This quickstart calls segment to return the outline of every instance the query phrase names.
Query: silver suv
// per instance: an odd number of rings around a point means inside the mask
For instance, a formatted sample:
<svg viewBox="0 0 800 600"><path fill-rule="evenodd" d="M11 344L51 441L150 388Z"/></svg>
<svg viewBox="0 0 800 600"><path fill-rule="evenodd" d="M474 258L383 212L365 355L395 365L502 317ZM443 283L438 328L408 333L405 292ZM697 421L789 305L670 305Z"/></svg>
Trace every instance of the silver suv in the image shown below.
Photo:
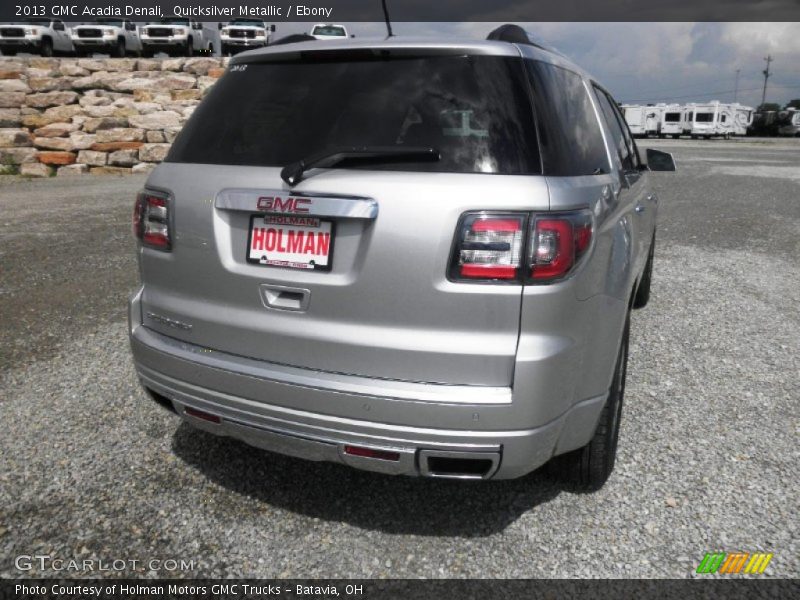
<svg viewBox="0 0 800 600"><path fill-rule="evenodd" d="M135 204L134 224L142 284L130 301L130 338L138 376L152 398L194 426L279 453L391 474L470 479L517 478L553 459L555 472L583 487L599 488L613 469L625 381L630 310L648 302L653 258L657 201L649 186L647 171L617 105L604 88L566 58L535 43L519 26L502 26L485 41L388 40L376 42L307 42L270 47L237 56L178 136L165 162L153 172ZM649 150L650 170L675 170L671 155Z"/></svg>

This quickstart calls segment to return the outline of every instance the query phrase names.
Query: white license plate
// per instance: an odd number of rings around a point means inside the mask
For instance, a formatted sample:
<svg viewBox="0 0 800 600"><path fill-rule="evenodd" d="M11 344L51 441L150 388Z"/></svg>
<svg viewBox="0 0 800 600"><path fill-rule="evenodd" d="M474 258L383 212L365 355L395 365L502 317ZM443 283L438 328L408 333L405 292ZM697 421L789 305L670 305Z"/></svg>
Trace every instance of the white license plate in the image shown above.
<svg viewBox="0 0 800 600"><path fill-rule="evenodd" d="M310 217L275 215L252 215L248 239L247 258L248 262L266 265L302 269L327 271L331 270L334 235L333 222Z"/></svg>

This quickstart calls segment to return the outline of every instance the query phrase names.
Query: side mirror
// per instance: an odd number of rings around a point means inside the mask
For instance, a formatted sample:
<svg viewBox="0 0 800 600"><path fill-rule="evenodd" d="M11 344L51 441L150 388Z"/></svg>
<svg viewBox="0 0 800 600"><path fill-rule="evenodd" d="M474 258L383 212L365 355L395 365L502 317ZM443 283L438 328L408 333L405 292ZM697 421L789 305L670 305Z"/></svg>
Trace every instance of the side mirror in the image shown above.
<svg viewBox="0 0 800 600"><path fill-rule="evenodd" d="M646 162L647 166L650 171L676 171L676 166L673 154L650 148L646 149Z"/></svg>
<svg viewBox="0 0 800 600"><path fill-rule="evenodd" d="M271 24L270 27L270 32L275 32L276 30L276 26L273 24Z"/></svg>
<svg viewBox="0 0 800 600"><path fill-rule="evenodd" d="M223 23L219 22L218 25L218 29L221 30L223 29Z"/></svg>

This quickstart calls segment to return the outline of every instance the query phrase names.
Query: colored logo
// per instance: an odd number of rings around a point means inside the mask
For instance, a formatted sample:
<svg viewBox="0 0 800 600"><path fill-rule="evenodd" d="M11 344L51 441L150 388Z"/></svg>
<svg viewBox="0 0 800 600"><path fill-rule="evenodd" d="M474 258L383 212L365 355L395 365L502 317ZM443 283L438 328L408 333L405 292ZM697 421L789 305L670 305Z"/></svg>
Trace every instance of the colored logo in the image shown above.
<svg viewBox="0 0 800 600"><path fill-rule="evenodd" d="M762 574L765 570L773 557L773 553L754 553L752 554L744 552L733 553L717 552L719 553L706 553L703 559L695 571L699 574L711 574L715 573L726 574Z"/></svg>

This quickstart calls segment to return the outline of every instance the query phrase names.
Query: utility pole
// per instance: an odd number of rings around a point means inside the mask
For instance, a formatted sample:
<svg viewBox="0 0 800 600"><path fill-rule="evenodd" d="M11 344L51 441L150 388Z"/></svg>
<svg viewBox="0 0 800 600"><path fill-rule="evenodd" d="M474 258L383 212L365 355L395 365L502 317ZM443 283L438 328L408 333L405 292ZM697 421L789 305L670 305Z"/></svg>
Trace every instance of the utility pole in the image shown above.
<svg viewBox="0 0 800 600"><path fill-rule="evenodd" d="M764 104L766 99L767 83L768 79L770 75L770 64L773 60L770 54L764 60L766 61L767 65L766 69L763 71L764 77L764 84L762 96L762 105Z"/></svg>
<svg viewBox="0 0 800 600"><path fill-rule="evenodd" d="M738 89L739 83L740 69L736 70L735 84L734 99L734 103L736 103L738 99Z"/></svg>

